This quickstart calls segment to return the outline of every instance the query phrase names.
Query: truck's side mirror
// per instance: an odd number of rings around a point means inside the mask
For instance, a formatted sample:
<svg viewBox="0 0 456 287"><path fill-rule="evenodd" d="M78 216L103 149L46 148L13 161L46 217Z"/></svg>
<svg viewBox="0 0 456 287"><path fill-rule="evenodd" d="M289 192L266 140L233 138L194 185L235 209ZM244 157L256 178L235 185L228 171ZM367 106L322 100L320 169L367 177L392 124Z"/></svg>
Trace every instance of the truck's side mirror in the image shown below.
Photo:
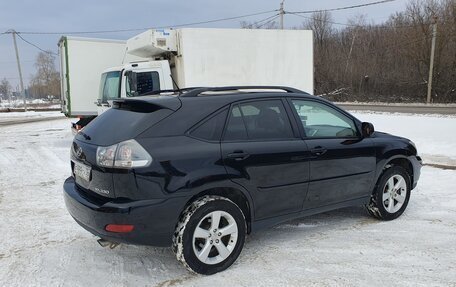
<svg viewBox="0 0 456 287"><path fill-rule="evenodd" d="M131 71L126 71L125 75L126 75L129 90L129 94L132 96L136 95L137 89L137 76L135 72Z"/></svg>
<svg viewBox="0 0 456 287"><path fill-rule="evenodd" d="M362 133L363 137L369 137L375 132L373 124L369 122L363 122L361 128L362 126Z"/></svg>

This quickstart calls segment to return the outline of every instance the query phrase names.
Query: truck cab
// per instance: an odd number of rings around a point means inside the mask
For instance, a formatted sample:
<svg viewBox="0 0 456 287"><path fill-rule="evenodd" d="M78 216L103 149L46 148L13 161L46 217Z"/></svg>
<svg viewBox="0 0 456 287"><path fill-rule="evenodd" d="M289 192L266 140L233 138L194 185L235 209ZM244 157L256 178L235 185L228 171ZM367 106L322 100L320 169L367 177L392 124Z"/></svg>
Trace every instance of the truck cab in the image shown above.
<svg viewBox="0 0 456 287"><path fill-rule="evenodd" d="M101 76L99 94L97 102L98 110L99 115L111 107L113 101L120 98L135 97L148 94L155 91L173 89L173 84L170 76L171 72L168 60L155 60L151 61L132 62L122 66L114 67L105 70Z"/></svg>

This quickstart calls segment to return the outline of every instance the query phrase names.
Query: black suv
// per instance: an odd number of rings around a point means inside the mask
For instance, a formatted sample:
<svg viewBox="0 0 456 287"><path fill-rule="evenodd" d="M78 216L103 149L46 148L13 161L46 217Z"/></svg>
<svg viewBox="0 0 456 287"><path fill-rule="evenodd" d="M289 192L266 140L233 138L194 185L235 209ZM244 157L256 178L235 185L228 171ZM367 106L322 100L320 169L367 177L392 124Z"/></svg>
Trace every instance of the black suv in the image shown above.
<svg viewBox="0 0 456 287"><path fill-rule="evenodd" d="M410 140L375 131L372 124L361 122L346 111L321 98L288 87L224 87L220 88L200 88L187 91L119 100L114 103L112 108L98 117L77 134L72 144L71 163L73 175L64 182L64 197L69 212L80 225L106 242L139 244L159 246L172 246L178 260L192 271L203 274L212 274L226 269L236 260L242 249L247 234L291 219L349 206L364 205L373 216L383 220L390 220L402 215L420 175L421 161L414 144Z"/></svg>

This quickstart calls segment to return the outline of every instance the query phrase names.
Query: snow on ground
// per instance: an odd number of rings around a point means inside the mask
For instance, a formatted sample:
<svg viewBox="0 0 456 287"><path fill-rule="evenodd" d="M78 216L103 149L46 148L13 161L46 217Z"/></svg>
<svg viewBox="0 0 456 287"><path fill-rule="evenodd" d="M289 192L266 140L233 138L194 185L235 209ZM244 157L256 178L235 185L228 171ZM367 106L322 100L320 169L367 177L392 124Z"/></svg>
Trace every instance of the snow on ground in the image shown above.
<svg viewBox="0 0 456 287"><path fill-rule="evenodd" d="M21 119L37 118L56 117L63 117L63 114L59 111L48 111L44 112L40 111L29 111L25 112L0 112L0 120Z"/></svg>
<svg viewBox="0 0 456 287"><path fill-rule="evenodd" d="M69 119L64 119L0 127L0 286L239 286L429 286L456 286L456 171L423 167L421 180L413 193L407 210L399 219L389 222L382 222L369 217L362 208L349 208L300 219L249 236L237 262L227 271L207 277L190 274L175 259L169 248L121 245L113 250L101 248L96 242L96 238L77 225L66 211L62 195L62 182L70 174L69 149L72 138ZM447 118L378 114L356 114L360 119L372 121L378 129L412 137L420 149L427 152L450 153L454 159L450 146L439 151L439 137L450 145L456 123L456 118ZM419 127L408 128L414 121ZM432 128L425 132L427 121Z"/></svg>
<svg viewBox="0 0 456 287"><path fill-rule="evenodd" d="M61 108L58 100L37 99L27 99L27 105L40 106L57 106L57 108ZM24 103L22 98L18 99L12 100L11 101L7 100L0 101L0 108L14 108L23 107L23 103Z"/></svg>

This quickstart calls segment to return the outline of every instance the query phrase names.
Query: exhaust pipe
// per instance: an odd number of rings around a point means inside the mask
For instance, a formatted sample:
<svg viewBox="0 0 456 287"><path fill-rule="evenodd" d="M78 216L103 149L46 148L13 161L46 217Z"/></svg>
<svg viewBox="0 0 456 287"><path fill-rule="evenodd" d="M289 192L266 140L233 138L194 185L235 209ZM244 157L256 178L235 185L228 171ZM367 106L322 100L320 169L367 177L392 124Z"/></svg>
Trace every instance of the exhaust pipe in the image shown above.
<svg viewBox="0 0 456 287"><path fill-rule="evenodd" d="M99 244L101 246L105 248L106 247L110 247L108 248L113 249L119 245L119 243L111 242L101 238L100 237L97 241Z"/></svg>

